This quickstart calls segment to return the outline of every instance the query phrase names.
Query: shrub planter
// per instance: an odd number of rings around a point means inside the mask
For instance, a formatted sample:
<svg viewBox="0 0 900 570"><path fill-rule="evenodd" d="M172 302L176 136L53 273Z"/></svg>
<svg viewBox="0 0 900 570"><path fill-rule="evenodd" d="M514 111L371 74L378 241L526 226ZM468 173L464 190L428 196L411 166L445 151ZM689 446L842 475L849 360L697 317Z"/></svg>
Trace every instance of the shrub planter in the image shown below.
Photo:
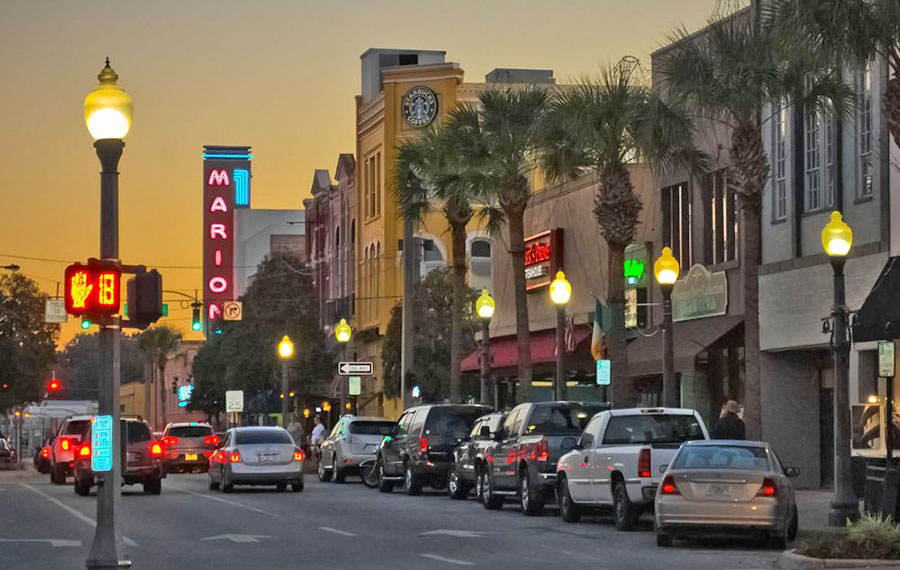
<svg viewBox="0 0 900 570"><path fill-rule="evenodd" d="M900 569L900 560L864 559L820 559L797 554L795 550L789 550L782 553L776 564L779 569L786 570L851 569L869 568L890 569Z"/></svg>

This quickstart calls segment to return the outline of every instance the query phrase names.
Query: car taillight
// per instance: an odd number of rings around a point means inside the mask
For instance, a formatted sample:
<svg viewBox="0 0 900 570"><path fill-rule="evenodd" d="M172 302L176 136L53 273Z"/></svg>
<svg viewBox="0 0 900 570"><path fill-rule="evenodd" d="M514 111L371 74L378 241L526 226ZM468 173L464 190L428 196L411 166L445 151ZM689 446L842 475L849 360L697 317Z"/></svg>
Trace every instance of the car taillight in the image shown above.
<svg viewBox="0 0 900 570"><path fill-rule="evenodd" d="M163 445L159 442L154 442L150 448L150 457L162 457L164 453Z"/></svg>
<svg viewBox="0 0 900 570"><path fill-rule="evenodd" d="M667 474L662 481L661 490L661 494L666 495L680 495L680 491L678 489L673 476Z"/></svg>
<svg viewBox="0 0 900 570"><path fill-rule="evenodd" d="M164 438L163 438L162 442L165 446L170 447L177 445L179 441L177 437L172 436L168 436Z"/></svg>
<svg viewBox="0 0 900 570"><path fill-rule="evenodd" d="M546 440L541 440L537 443L535 452L537 461L548 461L549 457L549 449L548 444Z"/></svg>
<svg viewBox="0 0 900 570"><path fill-rule="evenodd" d="M772 497L776 496L777 492L777 488L774 480L770 478L765 478L759 491L757 496L768 497Z"/></svg>
<svg viewBox="0 0 900 570"><path fill-rule="evenodd" d="M222 464L227 463L227 456L225 452L224 451L220 451L216 453L215 457L219 462L224 463Z"/></svg>
<svg viewBox="0 0 900 570"><path fill-rule="evenodd" d="M79 456L84 458L85 457L90 457L91 453L91 450L90 445L86 444L79 448L78 453Z"/></svg>
<svg viewBox="0 0 900 570"><path fill-rule="evenodd" d="M297 462L301 462L303 461L305 456L302 450L296 449L293 453L293 461Z"/></svg>
<svg viewBox="0 0 900 570"><path fill-rule="evenodd" d="M60 448L64 451L69 451L71 448L71 443L69 439L64 437L65 438L61 438L60 443Z"/></svg>
<svg viewBox="0 0 900 570"><path fill-rule="evenodd" d="M647 478L652 476L651 471L652 470L651 463L651 452L649 448L645 448L640 451L638 459L638 477Z"/></svg>
<svg viewBox="0 0 900 570"><path fill-rule="evenodd" d="M50 456L50 451L49 447L44 447L42 448L41 453L41 457L44 458L49 458Z"/></svg>
<svg viewBox="0 0 900 570"><path fill-rule="evenodd" d="M206 451L208 452L203 452L203 456L207 458L210 458L213 454L213 452L212 452Z"/></svg>
<svg viewBox="0 0 900 570"><path fill-rule="evenodd" d="M218 436L214 435L208 435L210 436L205 436L203 439L204 444L209 445L216 446L218 445L220 441Z"/></svg>
<svg viewBox="0 0 900 570"><path fill-rule="evenodd" d="M234 451L230 453L229 457L229 461L232 463L236 463L241 462L241 456L239 452L238 451Z"/></svg>
<svg viewBox="0 0 900 570"><path fill-rule="evenodd" d="M421 453L425 453L428 452L429 447L427 438L421 438L420 441L419 445L419 449Z"/></svg>

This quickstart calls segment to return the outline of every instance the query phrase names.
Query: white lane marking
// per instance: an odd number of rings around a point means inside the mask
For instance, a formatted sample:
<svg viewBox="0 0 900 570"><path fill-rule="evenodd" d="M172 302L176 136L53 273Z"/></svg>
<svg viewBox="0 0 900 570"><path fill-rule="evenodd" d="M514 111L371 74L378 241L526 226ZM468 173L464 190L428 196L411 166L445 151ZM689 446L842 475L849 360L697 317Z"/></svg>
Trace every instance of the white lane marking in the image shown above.
<svg viewBox="0 0 900 570"><path fill-rule="evenodd" d="M320 526L322 527L317 527L321 530L348 537L353 537L357 536L356 534L338 529L330 527Z"/></svg>
<svg viewBox="0 0 900 570"><path fill-rule="evenodd" d="M268 511L251 506L217 497L192 491L174 486L166 482L166 487L181 492L203 498L246 509L255 512L277 518L283 518L281 515Z"/></svg>
<svg viewBox="0 0 900 570"><path fill-rule="evenodd" d="M420 536L425 536L444 535L465 538L483 538L485 533L481 532L461 530L439 529L420 533Z"/></svg>
<svg viewBox="0 0 900 570"><path fill-rule="evenodd" d="M229 540L236 543L257 543L261 541L258 539L272 538L264 535L236 534L224 534L200 539L203 541L216 540Z"/></svg>
<svg viewBox="0 0 900 570"><path fill-rule="evenodd" d="M49 543L53 547L80 547L82 543L78 540L56 539L16 539L0 538L0 543L25 542L35 542L40 543L45 542Z"/></svg>
<svg viewBox="0 0 900 570"><path fill-rule="evenodd" d="M25 483L18 483L23 487L41 496L92 527L96 527L96 521L46 493L32 486ZM126 545L132 547L136 547L139 545L134 541L127 537L123 537L123 540Z"/></svg>
<svg viewBox="0 0 900 570"><path fill-rule="evenodd" d="M432 554L420 554L421 557L427 558L433 560L444 562L460 566L474 566L474 563L462 560L454 559Z"/></svg>

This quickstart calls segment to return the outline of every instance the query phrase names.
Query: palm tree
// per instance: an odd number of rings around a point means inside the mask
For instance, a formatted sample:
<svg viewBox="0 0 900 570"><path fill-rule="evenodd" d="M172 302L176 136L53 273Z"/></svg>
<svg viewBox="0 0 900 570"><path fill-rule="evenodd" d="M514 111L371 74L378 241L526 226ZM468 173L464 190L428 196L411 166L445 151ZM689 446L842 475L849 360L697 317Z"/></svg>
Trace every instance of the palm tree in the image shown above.
<svg viewBox="0 0 900 570"><path fill-rule="evenodd" d="M612 402L618 406L629 406L635 402L629 377L624 315L624 254L626 246L633 242L643 204L635 193L628 167L629 163L648 162L657 170L665 171L675 166L702 167L702 156L694 147L694 129L686 114L676 107L668 105L640 80L637 59L625 58L615 66L604 69L597 80L585 79L573 89L560 91L552 103L541 128L541 164L549 179L560 181L574 178L589 172L595 173L598 180L594 211L601 233L608 245L608 279L607 300L612 316L609 340L611 367L614 376Z"/></svg>
<svg viewBox="0 0 900 570"><path fill-rule="evenodd" d="M477 108L469 106L460 106L451 111L446 124L433 126L423 131L420 137L402 142L398 150L396 165L396 193L402 216L416 226L423 226L425 215L439 209L450 226L452 261L452 295L450 361L450 401L461 402L461 369L463 338L463 322L467 299L466 290L466 255L467 225L476 216L476 205L485 203L490 187L489 181L478 164L462 159L465 154L469 160L475 155L474 149L483 144ZM488 210L478 208L482 215Z"/></svg>
<svg viewBox="0 0 900 570"><path fill-rule="evenodd" d="M766 105L815 105L830 110L832 105L842 113L845 109L845 91L834 73L807 52L795 52L788 58L770 29L751 19L749 12L741 12L732 16L711 22L701 36L694 37L683 29L674 35L675 48L663 59L661 74L667 91L676 97L683 98L693 113L705 120L723 124L731 130L730 165L727 173L729 183L739 196L744 239L741 262L744 271L745 415L749 438L760 438L761 428L759 351L758 268L761 236L760 221L761 195L769 175L769 165L763 143L761 114Z"/></svg>
<svg viewBox="0 0 900 570"><path fill-rule="evenodd" d="M137 346L144 355L151 369L151 374L155 373L155 380L161 395L161 426L166 426L166 398L167 390L164 384L164 373L169 353L175 350L182 338L182 333L165 325L161 325L142 331L137 340ZM151 411L151 400L153 396L150 382L145 382L145 412L149 421Z"/></svg>

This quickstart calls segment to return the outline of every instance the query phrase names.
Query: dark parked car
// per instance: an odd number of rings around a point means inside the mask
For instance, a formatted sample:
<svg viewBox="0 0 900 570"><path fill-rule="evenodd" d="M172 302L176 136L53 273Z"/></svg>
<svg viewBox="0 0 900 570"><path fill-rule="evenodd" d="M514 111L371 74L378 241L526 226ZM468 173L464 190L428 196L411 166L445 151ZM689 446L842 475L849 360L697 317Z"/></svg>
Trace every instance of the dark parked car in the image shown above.
<svg viewBox="0 0 900 570"><path fill-rule="evenodd" d="M482 474L483 504L486 509L500 509L505 497L519 497L524 515L536 515L542 513L545 502L555 492L556 480L556 464L559 458L574 447L587 424L594 415L610 408L609 404L566 401L521 404L508 413L494 444L487 449L485 464L488 468Z"/></svg>
<svg viewBox="0 0 900 570"><path fill-rule="evenodd" d="M417 495L424 485L442 489L446 485L449 471L453 464L453 449L468 437L476 420L493 410L486 405L435 404L414 407L404 411L393 434L383 442L376 458L376 467L379 491L390 492L396 483L402 483L408 495Z"/></svg>
<svg viewBox="0 0 900 570"><path fill-rule="evenodd" d="M50 462L52 439L50 438L44 441L42 447L37 450L33 458L33 464L37 472L44 474L50 473Z"/></svg>
<svg viewBox="0 0 900 570"><path fill-rule="evenodd" d="M145 421L135 418L121 418L120 425L122 444L122 483L129 485L142 484L144 492L157 495L161 493L161 479L165 477L162 466L164 447L162 442L156 440L149 425ZM95 477L91 467L92 452L91 445L92 438L90 425L75 453L74 490L78 495L87 496L92 486L96 484Z"/></svg>
<svg viewBox="0 0 900 570"><path fill-rule="evenodd" d="M0 441L0 464L9 467L15 464L16 460L16 452L7 439L3 438Z"/></svg>
<svg viewBox="0 0 900 570"><path fill-rule="evenodd" d="M448 477L448 493L451 499L465 499L474 487L477 500L481 501L481 477L486 449L493 445L496 435L500 430L506 415L500 411L483 416L476 421L469 435L468 440L460 444L454 449L453 456L454 462Z"/></svg>

